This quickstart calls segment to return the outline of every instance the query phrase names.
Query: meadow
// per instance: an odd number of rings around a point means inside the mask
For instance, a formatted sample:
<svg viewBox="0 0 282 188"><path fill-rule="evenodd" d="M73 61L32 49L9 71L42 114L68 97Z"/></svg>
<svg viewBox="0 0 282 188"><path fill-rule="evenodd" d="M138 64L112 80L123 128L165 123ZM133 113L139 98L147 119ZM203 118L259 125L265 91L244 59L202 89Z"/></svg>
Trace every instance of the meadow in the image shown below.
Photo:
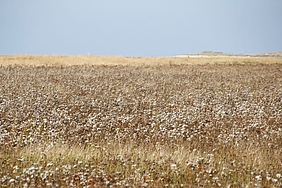
<svg viewBox="0 0 282 188"><path fill-rule="evenodd" d="M282 187L282 58L160 58L73 56L0 56L0 187Z"/></svg>

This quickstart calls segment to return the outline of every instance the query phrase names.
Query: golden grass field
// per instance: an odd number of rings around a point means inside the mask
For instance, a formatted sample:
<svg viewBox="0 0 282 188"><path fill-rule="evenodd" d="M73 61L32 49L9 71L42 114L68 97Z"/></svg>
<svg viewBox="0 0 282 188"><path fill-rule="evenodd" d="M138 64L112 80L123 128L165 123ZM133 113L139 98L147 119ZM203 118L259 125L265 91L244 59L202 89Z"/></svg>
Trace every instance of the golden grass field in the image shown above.
<svg viewBox="0 0 282 188"><path fill-rule="evenodd" d="M0 56L0 187L282 187L282 58L229 58L225 57L215 58L185 58L163 57L159 58L76 56Z"/></svg>
<svg viewBox="0 0 282 188"><path fill-rule="evenodd" d="M38 56L26 55L4 56L0 56L0 65L6 66L9 65L29 65L34 66L67 65L67 66L74 65L132 65L136 66L145 65L156 65L179 64L262 64L282 64L282 58L257 58L239 57L235 58L223 57L197 58L189 58L167 57L154 57L156 58L148 57L128 57L130 58L119 56L82 56L56 56L44 55Z"/></svg>

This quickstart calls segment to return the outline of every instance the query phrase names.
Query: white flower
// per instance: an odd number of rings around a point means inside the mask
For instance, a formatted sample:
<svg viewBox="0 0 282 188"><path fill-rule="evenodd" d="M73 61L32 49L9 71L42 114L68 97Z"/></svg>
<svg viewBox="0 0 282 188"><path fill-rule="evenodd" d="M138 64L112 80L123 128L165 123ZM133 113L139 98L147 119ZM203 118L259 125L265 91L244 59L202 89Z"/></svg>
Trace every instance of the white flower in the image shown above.
<svg viewBox="0 0 282 188"><path fill-rule="evenodd" d="M177 167L177 165L175 164L171 164L171 169L176 169Z"/></svg>
<svg viewBox="0 0 282 188"><path fill-rule="evenodd" d="M47 165L47 167L49 167L53 166L53 163L51 162L50 161Z"/></svg>
<svg viewBox="0 0 282 188"><path fill-rule="evenodd" d="M16 181L15 179L11 179L10 178L9 183L13 184L17 182Z"/></svg>
<svg viewBox="0 0 282 188"><path fill-rule="evenodd" d="M20 157L22 158L18 159L18 161L23 162L24 161L24 157Z"/></svg>
<svg viewBox="0 0 282 188"><path fill-rule="evenodd" d="M277 183L279 181L277 179L273 178L271 179L273 183Z"/></svg>
<svg viewBox="0 0 282 188"><path fill-rule="evenodd" d="M263 180L261 179L263 178L259 175L255 176L255 179L259 181Z"/></svg>

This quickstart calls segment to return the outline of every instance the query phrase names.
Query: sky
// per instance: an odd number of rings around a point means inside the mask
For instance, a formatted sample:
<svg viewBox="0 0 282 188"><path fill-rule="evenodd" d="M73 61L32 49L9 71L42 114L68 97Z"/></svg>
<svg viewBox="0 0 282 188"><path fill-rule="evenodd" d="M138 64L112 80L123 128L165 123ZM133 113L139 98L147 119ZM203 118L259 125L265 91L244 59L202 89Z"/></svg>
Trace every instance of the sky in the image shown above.
<svg viewBox="0 0 282 188"><path fill-rule="evenodd" d="M100 56L171 56L181 54L187 54L208 51L249 54L282 51L282 0L230 0L226 1L220 0L134 0L130 1L122 0L45 0L0 0L0 54L5 55L25 54L38 55L44 54L57 55L81 55L88 54Z"/></svg>

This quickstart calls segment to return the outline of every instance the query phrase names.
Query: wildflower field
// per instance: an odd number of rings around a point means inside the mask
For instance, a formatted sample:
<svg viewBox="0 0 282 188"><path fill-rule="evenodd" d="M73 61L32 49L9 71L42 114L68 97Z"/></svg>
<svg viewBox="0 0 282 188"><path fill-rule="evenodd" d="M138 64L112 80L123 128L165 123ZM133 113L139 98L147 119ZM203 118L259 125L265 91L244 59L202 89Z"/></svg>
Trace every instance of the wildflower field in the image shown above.
<svg viewBox="0 0 282 188"><path fill-rule="evenodd" d="M141 58L63 57L1 56L0 63L0 187L282 187L282 59L219 59Z"/></svg>

